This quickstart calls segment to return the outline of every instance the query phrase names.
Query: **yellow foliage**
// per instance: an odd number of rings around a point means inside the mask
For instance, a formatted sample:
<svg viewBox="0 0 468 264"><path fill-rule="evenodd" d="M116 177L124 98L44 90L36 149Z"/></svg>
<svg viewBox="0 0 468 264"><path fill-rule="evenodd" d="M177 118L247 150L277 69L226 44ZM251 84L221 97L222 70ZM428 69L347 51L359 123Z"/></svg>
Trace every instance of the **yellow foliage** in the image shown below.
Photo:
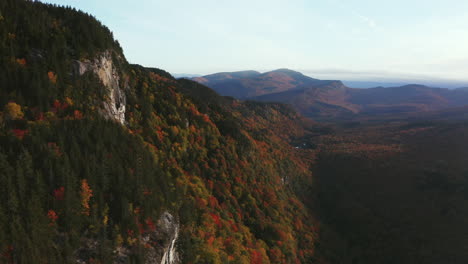
<svg viewBox="0 0 468 264"><path fill-rule="evenodd" d="M65 101L66 103L71 106L73 105L73 100L71 98L67 97L66 96Z"/></svg>
<svg viewBox="0 0 468 264"><path fill-rule="evenodd" d="M117 246L121 246L122 245L124 241L123 237L119 234L118 234L115 240L115 242Z"/></svg>
<svg viewBox="0 0 468 264"><path fill-rule="evenodd" d="M23 118L24 114L21 109L21 106L19 105L14 102L10 102L6 104L4 108L5 112L5 119L7 119L14 120Z"/></svg>
<svg viewBox="0 0 468 264"><path fill-rule="evenodd" d="M133 238L129 237L127 239L127 243L131 246L135 244L137 242L137 238Z"/></svg>
<svg viewBox="0 0 468 264"><path fill-rule="evenodd" d="M16 60L17 64L21 65L22 66L26 66L27 62L26 63L26 59L22 58L17 58Z"/></svg>

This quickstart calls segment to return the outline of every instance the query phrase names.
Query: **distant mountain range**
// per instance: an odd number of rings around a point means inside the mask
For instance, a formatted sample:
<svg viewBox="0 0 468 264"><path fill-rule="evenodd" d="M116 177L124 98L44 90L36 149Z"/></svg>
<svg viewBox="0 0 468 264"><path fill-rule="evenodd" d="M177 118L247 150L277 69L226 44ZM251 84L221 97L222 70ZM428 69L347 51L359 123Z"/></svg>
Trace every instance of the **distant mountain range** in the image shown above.
<svg viewBox="0 0 468 264"><path fill-rule="evenodd" d="M269 72L263 73L251 71L217 73L192 79L213 89L222 95L251 100L286 103L291 105L304 115L315 119L348 118L358 115L365 115L369 116L376 115L413 113L425 111L432 111L468 105L468 88L453 89L433 88L422 85L413 84L386 88L380 87L364 89L350 88L338 80L319 80L306 76L299 72L286 69L281 69Z"/></svg>
<svg viewBox="0 0 468 264"><path fill-rule="evenodd" d="M222 95L231 96L242 99L245 99L257 96L287 91L310 85L316 85L323 82L323 81L306 76L301 73L286 69L281 69L264 73L260 73L256 71L249 71L218 73L194 78L192 79L213 89Z"/></svg>
<svg viewBox="0 0 468 264"><path fill-rule="evenodd" d="M203 76L199 74L195 74L179 73L171 73L171 75L175 78L191 78L198 77Z"/></svg>

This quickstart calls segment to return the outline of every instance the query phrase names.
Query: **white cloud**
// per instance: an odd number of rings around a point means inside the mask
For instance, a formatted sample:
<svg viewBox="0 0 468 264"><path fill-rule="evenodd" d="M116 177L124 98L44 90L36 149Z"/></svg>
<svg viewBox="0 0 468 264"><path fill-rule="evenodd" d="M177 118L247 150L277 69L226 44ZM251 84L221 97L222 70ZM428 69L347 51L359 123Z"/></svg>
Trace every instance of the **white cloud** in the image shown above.
<svg viewBox="0 0 468 264"><path fill-rule="evenodd" d="M364 16L354 11L352 11L353 14L360 19L361 19L362 22L366 23L369 27L373 29L377 29L378 28L376 23L374 19L370 18L371 17Z"/></svg>

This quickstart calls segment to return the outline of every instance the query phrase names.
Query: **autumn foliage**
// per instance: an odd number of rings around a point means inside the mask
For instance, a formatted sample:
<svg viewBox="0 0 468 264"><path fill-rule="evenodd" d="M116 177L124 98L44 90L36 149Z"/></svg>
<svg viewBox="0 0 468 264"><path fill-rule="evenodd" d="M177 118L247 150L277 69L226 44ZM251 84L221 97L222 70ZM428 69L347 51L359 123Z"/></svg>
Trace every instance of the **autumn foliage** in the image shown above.
<svg viewBox="0 0 468 264"><path fill-rule="evenodd" d="M93 196L93 192L88 184L87 180L85 179L84 178L81 182L81 193L80 191L81 199L81 203L83 210L83 214L88 215L90 214L90 209L89 202L92 196Z"/></svg>

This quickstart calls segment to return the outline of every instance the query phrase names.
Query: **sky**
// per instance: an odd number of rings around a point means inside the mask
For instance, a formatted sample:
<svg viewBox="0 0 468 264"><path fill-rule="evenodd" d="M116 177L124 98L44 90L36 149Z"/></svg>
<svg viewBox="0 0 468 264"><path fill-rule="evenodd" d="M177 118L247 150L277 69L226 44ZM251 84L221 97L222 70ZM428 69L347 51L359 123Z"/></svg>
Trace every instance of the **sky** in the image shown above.
<svg viewBox="0 0 468 264"><path fill-rule="evenodd" d="M253 70L266 71L281 68L287 68L300 71L308 75L324 79L377 80L383 81L397 79L420 80L458 81L468 83L468 1L464 0L270 0L101 0L41 0L50 3L75 7L93 15L110 29L123 48L126 57L130 62L149 67L157 67L173 73L206 74L224 71Z"/></svg>

